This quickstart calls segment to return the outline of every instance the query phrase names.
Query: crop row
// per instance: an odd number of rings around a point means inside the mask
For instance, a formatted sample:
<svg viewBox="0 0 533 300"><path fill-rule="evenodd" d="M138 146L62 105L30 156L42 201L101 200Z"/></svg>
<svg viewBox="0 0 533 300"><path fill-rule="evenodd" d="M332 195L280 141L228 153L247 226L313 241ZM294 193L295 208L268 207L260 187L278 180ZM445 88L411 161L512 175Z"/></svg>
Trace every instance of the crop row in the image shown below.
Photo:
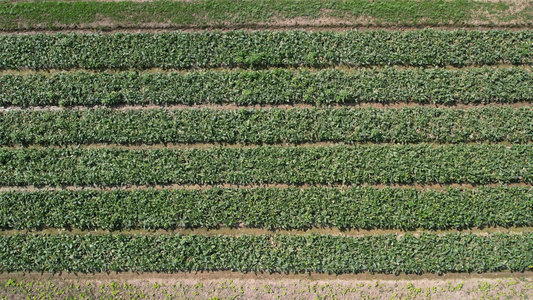
<svg viewBox="0 0 533 300"><path fill-rule="evenodd" d="M323 142L341 142L345 143L368 142L381 143L385 142L400 143L439 142L453 143L487 141L492 142L528 142L533 140L533 111L529 108L515 109L507 107L472 108L466 109L419 108L387 109L361 108L349 109L275 109L261 110L243 109L237 110L193 109L169 111L164 109L119 111L110 109L47 111L12 111L0 113L0 145L29 144L59 145L101 143L124 144L192 143L235 143L258 144Z"/></svg>
<svg viewBox="0 0 533 300"><path fill-rule="evenodd" d="M387 67L382 69L343 71L334 69L317 71L277 69L271 70L203 71L156 73L122 72L114 73L64 72L52 74L6 75L0 77L0 104L4 106L87 105L152 104L164 105L177 104L213 104L234 103L240 105L304 103L312 104L375 103L385 103L406 102L448 104L462 103L467 104L533 102L533 72L520 68L491 68L487 67L459 70L437 69L400 69Z"/></svg>
<svg viewBox="0 0 533 300"><path fill-rule="evenodd" d="M243 226L251 228L280 229L306 229L314 227L333 227L341 229L399 229L414 230L420 228L432 230L461 229L491 226L517 227L524 226L533 226L533 192L532 188L508 187L485 187L473 190L449 188L443 191L396 188L377 189L369 187L335 188L312 187L304 189L290 188L248 188L244 189L224 188L215 188L203 190L159 190L64 191L10 192L0 193L0 227L10 229L70 228L87 229L108 229L112 230L133 229L216 228L221 226L232 227Z"/></svg>
<svg viewBox="0 0 533 300"><path fill-rule="evenodd" d="M468 234L450 234L446 235L424 234L418 237L412 236L380 235L361 237L350 237L319 235L289 236L275 235L244 236L164 235L138 236L112 235L26 235L0 236L0 272L28 271L55 272L65 271L74 272L148 271L165 272L216 270L275 272L357 273L368 271L374 273L402 273L484 272L505 270L520 271L530 270L533 266L533 233L517 234L494 234L483 236Z"/></svg>
<svg viewBox="0 0 533 300"><path fill-rule="evenodd" d="M397 146L380 145L362 146L302 147L275 147L267 146L247 148L219 148L178 150L164 149L136 150L67 148L63 149L0 149L0 185L104 185L188 183L203 184L229 183L236 184L269 183L303 184L422 183L486 183L533 182L532 164L533 145L467 145L435 146L418 144Z"/></svg>
<svg viewBox="0 0 533 300"><path fill-rule="evenodd" d="M185 69L199 67L258 67L303 66L319 67L340 65L351 66L395 65L418 66L440 66L491 65L505 63L519 65L532 63L533 53L533 31L442 31L428 29L402 32L382 31L315 32L295 31L262 31L246 32L242 31L187 33L182 32L151 34L100 34L8 35L0 36L0 69L30 68L35 69L128 69L165 68Z"/></svg>

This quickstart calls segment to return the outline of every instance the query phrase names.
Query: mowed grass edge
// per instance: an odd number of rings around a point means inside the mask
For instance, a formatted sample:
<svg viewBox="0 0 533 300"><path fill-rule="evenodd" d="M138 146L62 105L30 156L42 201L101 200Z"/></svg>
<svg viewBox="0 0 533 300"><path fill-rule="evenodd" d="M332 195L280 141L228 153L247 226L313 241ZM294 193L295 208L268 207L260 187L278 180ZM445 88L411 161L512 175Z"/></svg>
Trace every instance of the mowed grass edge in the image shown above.
<svg viewBox="0 0 533 300"><path fill-rule="evenodd" d="M0 29L7 31L41 29L51 30L70 29L164 28L205 28L268 27L365 26L383 27L400 26L445 26L458 27L469 26L530 27L533 14L533 5L525 1L505 1L499 2L464 0L402 0L398 1L382 0L369 1L361 0L344 1L340 0L268 0L258 1L236 0L170 1L165 0L144 2L116 1L39 1L0 2Z"/></svg>

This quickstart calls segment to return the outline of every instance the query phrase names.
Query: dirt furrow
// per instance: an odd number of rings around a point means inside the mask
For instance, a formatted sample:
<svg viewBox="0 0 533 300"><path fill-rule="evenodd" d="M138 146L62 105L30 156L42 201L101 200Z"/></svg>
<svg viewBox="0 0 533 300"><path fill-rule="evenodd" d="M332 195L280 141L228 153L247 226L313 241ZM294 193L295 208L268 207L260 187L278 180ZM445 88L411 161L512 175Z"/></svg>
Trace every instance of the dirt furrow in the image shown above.
<svg viewBox="0 0 533 300"><path fill-rule="evenodd" d="M244 106L235 104L228 103L226 104L209 104L187 105L157 105L153 104L141 105L126 105L104 106L72 106L68 107L54 106L34 106L30 107L0 106L0 112L19 111L53 111L70 109L71 110L108 109L113 109L122 111L137 110L151 110L156 109L175 110L198 109L234 110L247 109L260 109L264 110L273 109L306 109L317 108L318 106L310 104L298 103L293 104L271 105L248 105ZM380 103L352 103L329 105L319 107L336 108L334 109L347 108L370 108L385 109L411 107L435 108L458 109L465 109L487 107L492 107L533 108L533 104L528 102L504 103L497 103L470 105L464 104L445 105L435 104L423 104L412 102L403 102L399 103L384 104Z"/></svg>
<svg viewBox="0 0 533 300"><path fill-rule="evenodd" d="M338 184L324 185L318 185L304 184L300 185L278 184L255 184L240 185L223 183L221 184L208 185L190 184L147 185L102 186L0 186L0 192L18 191L19 192L56 191L66 190L73 191L89 190L100 191L104 191L121 190L125 191L153 189L158 190L172 189L195 190L206 190L214 188L242 189L261 188L279 188L277 189L294 188L305 189L314 187L331 188L338 188L342 190L357 187L371 187L376 189L391 188L396 188L424 190L431 190L442 191L450 188L461 189L476 189L480 187L497 187L501 186L510 187L515 187L532 188L533 185L529 183L513 183L504 185L495 183L491 184L476 185L468 184L412 184L372 185L367 184L359 185L342 185Z"/></svg>
<svg viewBox="0 0 533 300"><path fill-rule="evenodd" d="M298 148L311 147L332 147L343 146L347 147L368 146L398 146L403 144L395 143L385 143L359 142L349 143L324 141L322 142L292 143L260 144L224 143L197 143L183 144L179 143L137 144L111 144L101 143L79 144L71 144L59 146L53 145L40 145L40 144L0 146L0 150L38 149L36 150L49 149L102 149L125 150L147 150L162 149L179 150L202 149L219 148L242 149L252 149L262 147L294 147ZM475 142L459 143L462 145L501 145L510 148L515 144L505 141L501 142ZM457 145L458 144L431 142L422 142L420 143L412 143L409 145L426 145L430 147L449 146ZM519 145L528 145L533 144L533 142L523 142Z"/></svg>
<svg viewBox="0 0 533 300"><path fill-rule="evenodd" d="M451 273L439 274L425 273L420 275L414 274L372 274L368 272L353 274L327 274L311 272L312 273L298 274L290 273L286 274L272 273L246 273L227 271L199 271L195 272L159 273L151 272L93 273L88 274L82 273L66 273L56 274L36 272L26 272L0 273L0 280L4 280L14 278L29 280L48 280L53 279L76 280L96 280L100 281L115 280L126 280L130 279L155 281L160 280L171 280L173 281L182 280L245 280L250 281L261 280L273 280L278 282L282 281L287 283L296 280L333 280L337 281L350 280L369 280L374 284L376 280L391 280L395 282L399 280L450 280L473 279L489 279L508 278L512 276L517 276L527 278L533 278L533 271L519 273L515 272L506 271L483 273Z"/></svg>
<svg viewBox="0 0 533 300"><path fill-rule="evenodd" d="M299 71L304 70L307 72L316 73L321 71L334 70L339 70L348 73L352 73L364 70L382 70L386 69L407 70L419 70L424 68L420 67L395 65L393 66L380 66L378 65L370 67L359 67L341 65L332 67L331 66L321 67L296 67L292 66L276 67L266 67L258 69L254 69L238 67L232 68L219 67L209 68L179 69L173 69L151 68L139 70L135 70L135 72L141 74L164 73L164 74L173 73L186 74L186 73L206 71L213 72L229 72L246 71L250 72L257 71L279 70L280 69L292 71ZM50 76L62 73L73 73L80 72L96 74L101 73L111 74L122 73L127 73L127 70L115 69L98 70L84 69L71 69L67 70L57 69L49 69L39 70L24 68L19 69L4 69L0 70L0 76L9 75L41 75ZM480 66L476 65L459 66L448 65L437 68L442 69L464 71L481 68L488 69L516 68L532 71L531 65L515 65L504 63Z"/></svg>
<svg viewBox="0 0 533 300"><path fill-rule="evenodd" d="M90 230L83 230L75 228L64 229L58 228L49 228L37 230L16 230L12 229L6 230L0 230L0 235L31 234L46 234L50 235L63 234L74 234L78 235L93 234L113 234L136 235L157 235L192 234L216 236L221 235L239 236L244 235L259 235L270 234L293 235L320 234L325 235L346 236L361 237L370 235L389 234L397 234L399 237L408 234L418 236L424 233L440 234L441 235L453 233L466 233L484 236L494 233L503 233L520 234L533 231L533 227L513 227L509 228L499 227L475 228L463 230L426 230L422 229L416 230L409 230L393 229L389 230L375 229L369 230L357 229L343 230L336 228L313 228L306 230L271 230L260 228L250 228L242 226L238 228L221 227L216 229L198 228L191 229L183 228L178 228L170 230L158 229L160 230L132 229L113 231L100 229Z"/></svg>
<svg viewBox="0 0 533 300"><path fill-rule="evenodd" d="M497 30L518 31L533 30L533 25L507 23L496 25L490 25L490 23L485 23L465 25L458 26L454 25L442 26L430 26L423 24L416 26L398 26L394 24L373 25L361 24L351 24L346 22L317 24L312 20L308 22L293 20L288 20L282 23L234 24L219 24L195 26L196 25L186 26L176 25L165 23L152 23L132 26L122 25L107 26L100 24L79 24L68 27L60 27L54 30L48 29L47 25L43 25L41 30L38 28L0 29L0 35L23 34L23 35L52 34L62 33L67 34L73 33L82 34L94 33L103 34L128 33L158 33L173 32L177 31L182 32L199 32L212 31L223 32L239 30L249 32L261 30L278 31L300 30L309 31L336 31L336 32L353 30L364 31L405 31L420 30L426 28L445 31L465 30L480 31Z"/></svg>

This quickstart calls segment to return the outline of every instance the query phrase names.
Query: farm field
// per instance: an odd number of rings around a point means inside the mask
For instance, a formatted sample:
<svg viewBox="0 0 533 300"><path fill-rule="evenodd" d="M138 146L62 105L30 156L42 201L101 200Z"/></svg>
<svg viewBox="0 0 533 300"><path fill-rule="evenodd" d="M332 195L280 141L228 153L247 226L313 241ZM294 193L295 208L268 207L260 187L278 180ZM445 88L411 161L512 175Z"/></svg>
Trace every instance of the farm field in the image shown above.
<svg viewBox="0 0 533 300"><path fill-rule="evenodd" d="M0 10L0 298L117 299L528 299L533 297L533 55L532 3L527 1L389 0L162 1L2 1Z"/></svg>

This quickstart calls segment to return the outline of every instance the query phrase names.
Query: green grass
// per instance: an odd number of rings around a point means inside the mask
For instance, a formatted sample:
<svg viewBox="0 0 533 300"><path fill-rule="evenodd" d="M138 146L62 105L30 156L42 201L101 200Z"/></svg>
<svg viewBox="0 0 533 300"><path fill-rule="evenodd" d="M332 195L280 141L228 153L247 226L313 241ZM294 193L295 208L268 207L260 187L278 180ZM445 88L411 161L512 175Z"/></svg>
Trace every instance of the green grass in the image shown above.
<svg viewBox="0 0 533 300"><path fill-rule="evenodd" d="M505 25L514 20L520 25L528 25L533 6L529 5L518 13L512 13L515 3L485 3L468 0L401 0L397 1L387 0L368 1L364 0L264 0L260 1L240 0L210 0L186 2L185 1L133 2L125 1L117 2L79 1L37 1L13 3L6 1L0 2L0 29L8 30L42 28L42 29L83 28L94 26L102 28L145 27L150 23L173 27L207 27L256 26L262 23L296 19L312 22L320 17L334 19L339 23L350 23L369 26L369 21L376 26L434 26L441 25L470 26L480 19L488 25Z"/></svg>

